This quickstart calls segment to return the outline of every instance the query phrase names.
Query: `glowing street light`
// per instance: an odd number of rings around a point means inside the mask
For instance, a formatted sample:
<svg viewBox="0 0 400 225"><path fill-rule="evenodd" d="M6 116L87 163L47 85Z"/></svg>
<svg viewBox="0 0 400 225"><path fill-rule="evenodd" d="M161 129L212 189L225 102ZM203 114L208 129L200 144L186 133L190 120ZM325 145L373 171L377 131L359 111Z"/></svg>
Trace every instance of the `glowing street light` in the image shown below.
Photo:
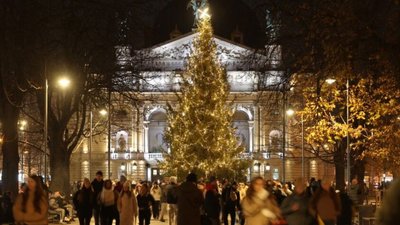
<svg viewBox="0 0 400 225"><path fill-rule="evenodd" d="M48 134L48 120L49 100L49 94L48 90L49 88L47 76L46 75L45 82L45 108L44 113L45 111L44 120L44 164L45 162L44 168L44 172L45 182L47 182L47 154ZM59 79L58 78L57 82L60 88L65 89L70 86L71 81L67 77L63 77Z"/></svg>
<svg viewBox="0 0 400 225"><path fill-rule="evenodd" d="M107 113L107 110L103 109L99 111L100 115L103 116L107 115L108 111Z"/></svg>
<svg viewBox="0 0 400 225"><path fill-rule="evenodd" d="M125 171L126 167L125 163L122 163L121 166L120 166L122 171Z"/></svg>
<svg viewBox="0 0 400 225"><path fill-rule="evenodd" d="M287 116L293 116L295 113L296 112L292 109L288 109L286 112Z"/></svg>
<svg viewBox="0 0 400 225"><path fill-rule="evenodd" d="M92 152L93 134L93 129L99 124L100 120L93 126L93 112L91 108L90 110L90 133L89 138L90 136L89 145L89 176L91 176L92 166ZM99 111L100 116L104 117L105 116L108 114L107 110L103 109Z"/></svg>
<svg viewBox="0 0 400 225"><path fill-rule="evenodd" d="M20 126L20 130L22 131L26 129L25 128L27 125L27 121L25 120L23 120L19 122Z"/></svg>
<svg viewBox="0 0 400 225"><path fill-rule="evenodd" d="M336 79L330 78L329 78L324 81L330 85L336 82Z"/></svg>
<svg viewBox="0 0 400 225"><path fill-rule="evenodd" d="M64 89L70 86L71 81L69 81L71 80L65 77L62 78L57 81L57 82L60 87Z"/></svg>

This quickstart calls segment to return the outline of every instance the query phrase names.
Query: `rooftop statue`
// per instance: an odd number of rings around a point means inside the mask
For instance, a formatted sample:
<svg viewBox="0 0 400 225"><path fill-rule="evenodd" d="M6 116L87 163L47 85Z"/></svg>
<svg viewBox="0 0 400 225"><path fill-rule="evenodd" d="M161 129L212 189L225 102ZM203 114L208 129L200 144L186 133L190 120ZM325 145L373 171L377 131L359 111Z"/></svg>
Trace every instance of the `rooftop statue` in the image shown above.
<svg viewBox="0 0 400 225"><path fill-rule="evenodd" d="M188 8L192 7L195 19L194 22L193 27L196 27L197 22L200 20L201 9L203 9L207 7L207 0L190 0L187 7Z"/></svg>

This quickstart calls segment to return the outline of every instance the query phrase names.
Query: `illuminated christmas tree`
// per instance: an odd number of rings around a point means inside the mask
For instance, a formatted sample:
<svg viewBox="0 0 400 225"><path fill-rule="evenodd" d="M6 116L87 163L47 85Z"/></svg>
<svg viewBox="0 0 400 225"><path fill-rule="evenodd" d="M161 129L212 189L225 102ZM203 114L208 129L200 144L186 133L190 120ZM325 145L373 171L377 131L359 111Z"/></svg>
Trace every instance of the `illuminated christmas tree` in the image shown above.
<svg viewBox="0 0 400 225"><path fill-rule="evenodd" d="M229 86L225 69L219 64L216 52L216 45L213 39L213 32L210 20L210 16L206 14L207 9L203 9L203 11L197 25L198 36L194 40L193 52L188 61L187 69L182 76L181 91L178 95L178 106L175 108L170 107L170 112L168 118L168 127L166 131L165 137L170 149L170 153L165 154L165 162L162 163L162 167L171 173L182 177L189 172L193 171L201 175L234 176L240 174L243 169L247 166L247 162L240 159L240 154L243 149L239 146L232 123L233 110L227 103L229 92Z"/></svg>

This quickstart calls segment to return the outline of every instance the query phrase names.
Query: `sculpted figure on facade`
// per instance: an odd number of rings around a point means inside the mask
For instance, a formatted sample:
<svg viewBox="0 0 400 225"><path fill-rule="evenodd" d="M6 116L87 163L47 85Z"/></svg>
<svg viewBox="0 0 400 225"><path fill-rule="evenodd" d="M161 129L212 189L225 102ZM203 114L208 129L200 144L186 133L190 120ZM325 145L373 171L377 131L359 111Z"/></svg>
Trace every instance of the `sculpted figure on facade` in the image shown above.
<svg viewBox="0 0 400 225"><path fill-rule="evenodd" d="M200 10L205 8L207 5L207 0L191 0L188 4L187 8L188 8L192 7L195 18L193 27L195 27L200 18Z"/></svg>

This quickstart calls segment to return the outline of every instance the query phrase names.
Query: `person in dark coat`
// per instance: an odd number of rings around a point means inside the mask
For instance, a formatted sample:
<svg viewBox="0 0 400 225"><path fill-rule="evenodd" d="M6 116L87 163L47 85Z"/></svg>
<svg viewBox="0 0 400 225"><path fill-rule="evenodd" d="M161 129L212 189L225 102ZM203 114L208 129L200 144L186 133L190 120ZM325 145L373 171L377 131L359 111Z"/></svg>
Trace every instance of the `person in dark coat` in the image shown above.
<svg viewBox="0 0 400 225"><path fill-rule="evenodd" d="M150 224L151 214L151 207L154 203L154 199L150 192L149 188L147 184L143 184L140 189L140 193L137 196L137 202L139 210L139 225L148 225Z"/></svg>
<svg viewBox="0 0 400 225"><path fill-rule="evenodd" d="M212 225L220 225L220 220L219 218L221 210L220 201L220 195L218 191L218 187L216 181L216 180L207 185L209 189L208 189L205 196L204 206L204 210L205 210L207 216L212 223Z"/></svg>
<svg viewBox="0 0 400 225"><path fill-rule="evenodd" d="M73 201L79 220L79 224L82 225L89 225L92 215L93 211L94 199L94 193L91 186L90 180L87 178L85 178L83 184L82 188L74 194Z"/></svg>
<svg viewBox="0 0 400 225"><path fill-rule="evenodd" d="M237 189L237 184L238 183L234 182L230 185L227 185L222 191L223 214L223 219L224 225L228 225L228 215L230 215L231 221L231 225L235 225L236 219L236 210L240 210L240 194L238 190Z"/></svg>
<svg viewBox="0 0 400 225"><path fill-rule="evenodd" d="M178 203L177 201L178 210L177 221L177 225L189 225L187 224L196 225L200 225L201 217L200 208L202 205L204 200L201 191L197 187L197 177L194 173L190 173L186 178L186 182L183 183L178 187L177 192L178 198L177 196Z"/></svg>
<svg viewBox="0 0 400 225"><path fill-rule="evenodd" d="M339 198L341 203L341 212L337 220L337 225L351 225L352 223L352 219L354 211L354 207L353 202L345 191L341 190L339 194Z"/></svg>
<svg viewBox="0 0 400 225"><path fill-rule="evenodd" d="M96 173L96 177L92 182L91 184L92 188L93 188L95 201L94 202L94 206L93 210L94 214L95 225L99 225L100 223L100 215L101 205L99 204L98 203L97 199L99 199L99 196L104 186L103 175L102 171L97 171Z"/></svg>
<svg viewBox="0 0 400 225"><path fill-rule="evenodd" d="M309 212L309 206L311 198L309 196L306 192L306 186L304 180L300 178L295 181L295 188L293 194L286 198L282 203L281 208L281 212L284 217L289 225L312 225L315 221L313 217Z"/></svg>
<svg viewBox="0 0 400 225"><path fill-rule="evenodd" d="M399 179L395 181L394 182L386 193L381 206L379 210L377 211L375 224L378 225L390 225L399 224L400 200L400 181Z"/></svg>
<svg viewBox="0 0 400 225"><path fill-rule="evenodd" d="M341 207L340 200L334 189L330 186L330 180L326 179L321 181L321 188L318 189L313 196L310 202L310 210L312 214L321 218L325 225L333 225L337 223L337 219L341 211Z"/></svg>

